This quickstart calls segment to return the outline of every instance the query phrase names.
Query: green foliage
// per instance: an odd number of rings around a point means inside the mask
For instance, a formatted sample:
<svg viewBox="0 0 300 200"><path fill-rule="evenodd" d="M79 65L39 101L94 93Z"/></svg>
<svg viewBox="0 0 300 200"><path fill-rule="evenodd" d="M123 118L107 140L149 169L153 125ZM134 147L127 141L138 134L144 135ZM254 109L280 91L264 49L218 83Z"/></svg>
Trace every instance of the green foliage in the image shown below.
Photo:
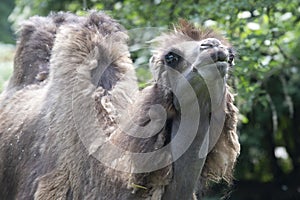
<svg viewBox="0 0 300 200"><path fill-rule="evenodd" d="M237 167L237 178L241 180L274 181L289 174L300 176L300 94L299 90L300 86L300 5L299 0L284 0L280 1L266 0L222 0L210 1L206 0L200 1L188 0L184 1L158 0L147 0L143 1L131 0L114 1L80 0L16 0L16 6L11 16L12 20L16 23L23 19L35 14L46 15L51 11L66 10L83 14L82 10L89 9L105 10L115 18L129 30L147 27L159 27L165 29L171 24L176 22L178 18L185 18L201 26L208 26L218 29L227 36L236 49L238 55L236 61L237 65L232 70L230 81L237 92L237 103L241 113L240 117L241 123L239 128L242 151ZM137 36L133 35L130 48L133 54L133 60L137 66L142 66L137 69L141 88L152 78L147 68L149 56L148 46L143 46L143 42L158 34L154 33L136 42ZM288 156L284 158L277 158L274 152L278 146L285 147Z"/></svg>
<svg viewBox="0 0 300 200"><path fill-rule="evenodd" d="M1 26L0 33L0 41L6 43L14 43L14 40L12 31L10 27L11 26L8 22L8 17L14 6L14 2L10 0L3 0L1 1L0 12L0 28Z"/></svg>
<svg viewBox="0 0 300 200"><path fill-rule="evenodd" d="M13 62L12 62L14 54L14 51L15 49L13 45L9 45L0 43L0 93L3 89L3 86L10 76L12 72L13 66Z"/></svg>

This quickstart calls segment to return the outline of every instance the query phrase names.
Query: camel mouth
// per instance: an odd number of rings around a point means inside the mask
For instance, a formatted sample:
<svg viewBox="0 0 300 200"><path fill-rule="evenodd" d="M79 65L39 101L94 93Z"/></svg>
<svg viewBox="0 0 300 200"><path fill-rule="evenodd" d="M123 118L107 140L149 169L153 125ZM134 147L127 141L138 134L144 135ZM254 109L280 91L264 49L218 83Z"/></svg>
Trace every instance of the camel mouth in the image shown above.
<svg viewBox="0 0 300 200"><path fill-rule="evenodd" d="M227 62L229 61L225 62L227 61L219 61L221 62L217 62L215 63L219 72L221 76L221 77L225 77L228 71L228 67L231 65Z"/></svg>

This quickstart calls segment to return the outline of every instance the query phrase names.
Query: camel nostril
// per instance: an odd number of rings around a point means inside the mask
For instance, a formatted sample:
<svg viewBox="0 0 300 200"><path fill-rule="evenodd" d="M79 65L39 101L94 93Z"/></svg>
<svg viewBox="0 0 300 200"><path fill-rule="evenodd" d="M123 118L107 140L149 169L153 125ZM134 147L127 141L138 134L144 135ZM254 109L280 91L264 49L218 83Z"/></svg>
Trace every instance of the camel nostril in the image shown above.
<svg viewBox="0 0 300 200"><path fill-rule="evenodd" d="M221 45L221 42L218 40L214 38L208 38L203 40L202 40L200 44L200 50L208 49L210 48L217 47Z"/></svg>
<svg viewBox="0 0 300 200"><path fill-rule="evenodd" d="M208 49L209 48L213 48L214 46L212 44L204 43L200 45L200 50Z"/></svg>

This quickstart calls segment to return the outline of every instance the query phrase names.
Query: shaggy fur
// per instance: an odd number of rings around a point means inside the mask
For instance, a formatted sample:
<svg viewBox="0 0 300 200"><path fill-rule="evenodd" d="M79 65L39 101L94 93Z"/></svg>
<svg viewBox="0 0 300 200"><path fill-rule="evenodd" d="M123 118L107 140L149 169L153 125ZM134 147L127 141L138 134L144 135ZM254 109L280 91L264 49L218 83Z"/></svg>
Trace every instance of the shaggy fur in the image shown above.
<svg viewBox="0 0 300 200"><path fill-rule="evenodd" d="M106 166L96 159L100 157L114 157L113 153L108 150L104 151L97 141L103 139L132 152L150 152L161 148L169 143L174 132L174 124L180 117L172 92L162 85L168 84L165 78L161 57L169 47L174 45L174 41L199 41L210 37L218 38L224 45L229 43L211 31L202 31L183 21L173 32L163 35L155 40L159 45L154 52L151 63L154 79L153 84L138 93L137 81L126 43L127 35L123 28L114 20L102 13L93 12L85 18L65 13L53 14L47 17L33 17L23 25L15 59L14 72L7 88L0 96L0 194L3 199L127 199L135 200L140 199L170 199L193 198L200 172L205 179L219 180L223 178L228 181L232 178L232 170L239 151L239 145L236 132L237 110L233 103L233 97L227 86L220 112L226 112L226 118L222 133L217 142L212 144L212 150L208 155L203 170L197 166L190 150L174 164L153 172L136 174L117 171ZM152 121L149 112L152 105L160 104L167 111L166 122L163 128L150 138L138 138L128 135L117 127L122 123L129 128L136 124L143 128ZM204 106L209 104L203 94L198 94L199 105ZM121 115L128 112L133 120L123 120ZM179 191L174 185L187 185ZM204 141L200 132L195 140ZM202 121L209 122L208 112ZM131 164L133 168L138 167L136 162ZM132 128L132 131L138 133L138 129ZM166 159L171 159L171 151ZM202 131L208 129L208 122L205 127ZM185 180L177 179L179 175ZM195 141L192 146L198 145ZM182 169L182 174L177 173ZM169 194L175 194L175 198Z"/></svg>

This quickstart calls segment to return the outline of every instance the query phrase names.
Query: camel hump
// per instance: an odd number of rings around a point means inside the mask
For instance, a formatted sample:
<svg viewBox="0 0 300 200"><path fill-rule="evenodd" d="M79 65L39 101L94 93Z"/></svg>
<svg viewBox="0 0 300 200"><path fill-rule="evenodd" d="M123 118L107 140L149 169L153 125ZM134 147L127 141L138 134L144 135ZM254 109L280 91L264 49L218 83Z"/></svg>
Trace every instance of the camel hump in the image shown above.
<svg viewBox="0 0 300 200"><path fill-rule="evenodd" d="M7 90L14 89L18 90L28 85L33 84L38 82L37 76L40 72L46 74L49 69L49 61L54 38L56 30L56 27L52 20L47 17L34 16L24 22L21 26L19 31L19 35L17 44L17 48L14 59L14 69L12 78L10 80Z"/></svg>
<svg viewBox="0 0 300 200"><path fill-rule="evenodd" d="M18 35L17 47L14 59L14 69L13 74L6 89L7 90L19 90L29 85L36 84L45 81L48 77L50 65L49 64L50 59L54 42L58 27L64 24L69 23L77 23L81 19L74 14L62 12L57 13L52 13L46 17L38 16L34 16L24 21L21 25L19 30L17 31Z"/></svg>
<svg viewBox="0 0 300 200"><path fill-rule="evenodd" d="M125 74L129 71L134 71L127 44L128 36L124 28L118 22L107 15L103 12L90 11L88 15L81 21L77 23L68 23L63 25L58 28L52 51L50 62L50 80L55 79L56 84L57 83L62 80L69 80L71 74L74 78L75 74L92 80L90 80L96 87L101 86L106 89L110 90L120 79Z"/></svg>

